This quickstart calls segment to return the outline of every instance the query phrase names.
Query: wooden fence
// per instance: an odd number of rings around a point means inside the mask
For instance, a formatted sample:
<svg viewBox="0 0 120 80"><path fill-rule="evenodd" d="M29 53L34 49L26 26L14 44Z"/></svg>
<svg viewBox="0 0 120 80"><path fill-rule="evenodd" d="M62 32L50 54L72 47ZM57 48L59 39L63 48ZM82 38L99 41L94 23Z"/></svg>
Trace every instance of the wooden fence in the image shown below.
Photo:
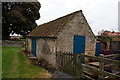
<svg viewBox="0 0 120 80"><path fill-rule="evenodd" d="M108 78L112 78L119 79L120 77L120 75L118 75L119 73L118 74L114 74L106 71L105 69L109 68L111 64L112 68L114 66L120 67L120 61L116 60L109 59L108 57L111 57L111 56L107 56L107 57L106 59L105 57L101 55L100 57L93 56L81 54L74 54L70 52L58 52L56 55L56 59L57 59L56 61L57 65L57 69L60 71L64 72L68 74L76 76L78 78L88 78L92 80L94 78L91 76L85 75L85 71L88 70L89 72L89 70L94 72L97 76L97 80L98 79L102 80L106 78L106 79ZM99 63L99 67L95 67L91 66L87 63L82 63L82 58L87 58L97 60ZM118 57L118 54L113 55L112 57Z"/></svg>

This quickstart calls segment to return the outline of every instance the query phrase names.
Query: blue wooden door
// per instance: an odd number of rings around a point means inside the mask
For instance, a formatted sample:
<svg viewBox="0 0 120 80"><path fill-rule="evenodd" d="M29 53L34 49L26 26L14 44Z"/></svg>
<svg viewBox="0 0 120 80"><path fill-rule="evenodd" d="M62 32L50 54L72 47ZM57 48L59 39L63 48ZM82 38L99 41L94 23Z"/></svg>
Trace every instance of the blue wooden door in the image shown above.
<svg viewBox="0 0 120 80"><path fill-rule="evenodd" d="M95 56L99 56L101 51L101 43L96 43L96 49Z"/></svg>
<svg viewBox="0 0 120 80"><path fill-rule="evenodd" d="M32 53L35 57L36 55L36 39L34 37L32 40Z"/></svg>
<svg viewBox="0 0 120 80"><path fill-rule="evenodd" d="M75 54L84 54L85 52L85 36L82 36L74 35L74 39L73 52ZM82 62L84 62L84 58L82 58Z"/></svg>

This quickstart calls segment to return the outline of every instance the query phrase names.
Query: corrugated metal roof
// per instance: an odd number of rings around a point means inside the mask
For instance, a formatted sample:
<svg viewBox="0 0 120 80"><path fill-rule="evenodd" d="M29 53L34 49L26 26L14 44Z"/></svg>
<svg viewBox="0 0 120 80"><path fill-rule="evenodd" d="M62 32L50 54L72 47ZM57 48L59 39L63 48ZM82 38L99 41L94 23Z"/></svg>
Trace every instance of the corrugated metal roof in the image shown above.
<svg viewBox="0 0 120 80"><path fill-rule="evenodd" d="M77 11L67 15L59 18L57 19L44 24L40 25L37 27L31 32L26 36L31 37L57 37L57 36L59 33L60 32L63 30L65 25L72 19L73 19L73 18L77 13L82 12L81 10L79 11Z"/></svg>
<svg viewBox="0 0 120 80"><path fill-rule="evenodd" d="M108 35L111 36L120 36L120 32L108 32Z"/></svg>

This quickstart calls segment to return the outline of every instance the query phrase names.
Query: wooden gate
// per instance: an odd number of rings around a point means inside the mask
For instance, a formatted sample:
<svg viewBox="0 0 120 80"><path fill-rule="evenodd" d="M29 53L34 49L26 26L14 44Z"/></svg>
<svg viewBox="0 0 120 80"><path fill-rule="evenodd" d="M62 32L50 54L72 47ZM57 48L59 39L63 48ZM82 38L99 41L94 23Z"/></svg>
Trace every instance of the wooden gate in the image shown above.
<svg viewBox="0 0 120 80"><path fill-rule="evenodd" d="M104 57L105 56L101 56L99 57L93 56L81 54L74 54L70 52L64 53L66 52L58 52L56 56L57 69L60 71L64 72L68 74L76 76L78 78L88 78L93 80L94 78L94 77L90 76L85 74L85 72L92 71L90 72L96 73L94 74L98 76L96 77L95 78L102 80L100 79L112 79L110 78L118 79L120 78L120 74L119 76L120 73L115 74L108 72L104 69L106 69L111 66L116 66L120 68L120 61L116 60L112 60ZM90 65L87 63L88 64L84 63L83 65L82 61L82 57L85 57L99 61L99 67L94 67ZM74 64L74 56L76 59L76 64ZM119 54L115 54L114 57L117 57L118 55ZM106 64L110 63L109 64L109 65Z"/></svg>

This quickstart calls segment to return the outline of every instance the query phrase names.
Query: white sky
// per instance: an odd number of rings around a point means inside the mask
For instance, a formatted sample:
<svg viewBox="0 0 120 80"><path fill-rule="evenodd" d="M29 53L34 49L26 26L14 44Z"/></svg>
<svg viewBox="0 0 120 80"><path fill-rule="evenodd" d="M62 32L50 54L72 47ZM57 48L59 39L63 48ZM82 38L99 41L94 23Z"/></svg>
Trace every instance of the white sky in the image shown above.
<svg viewBox="0 0 120 80"><path fill-rule="evenodd" d="M103 29L106 30L114 31L118 31L118 1L120 0L38 0L41 4L40 14L41 18L40 19L36 21L38 25L42 24L55 19L63 16L76 11L78 10L82 10L90 26L95 34L99 33L97 32Z"/></svg>

